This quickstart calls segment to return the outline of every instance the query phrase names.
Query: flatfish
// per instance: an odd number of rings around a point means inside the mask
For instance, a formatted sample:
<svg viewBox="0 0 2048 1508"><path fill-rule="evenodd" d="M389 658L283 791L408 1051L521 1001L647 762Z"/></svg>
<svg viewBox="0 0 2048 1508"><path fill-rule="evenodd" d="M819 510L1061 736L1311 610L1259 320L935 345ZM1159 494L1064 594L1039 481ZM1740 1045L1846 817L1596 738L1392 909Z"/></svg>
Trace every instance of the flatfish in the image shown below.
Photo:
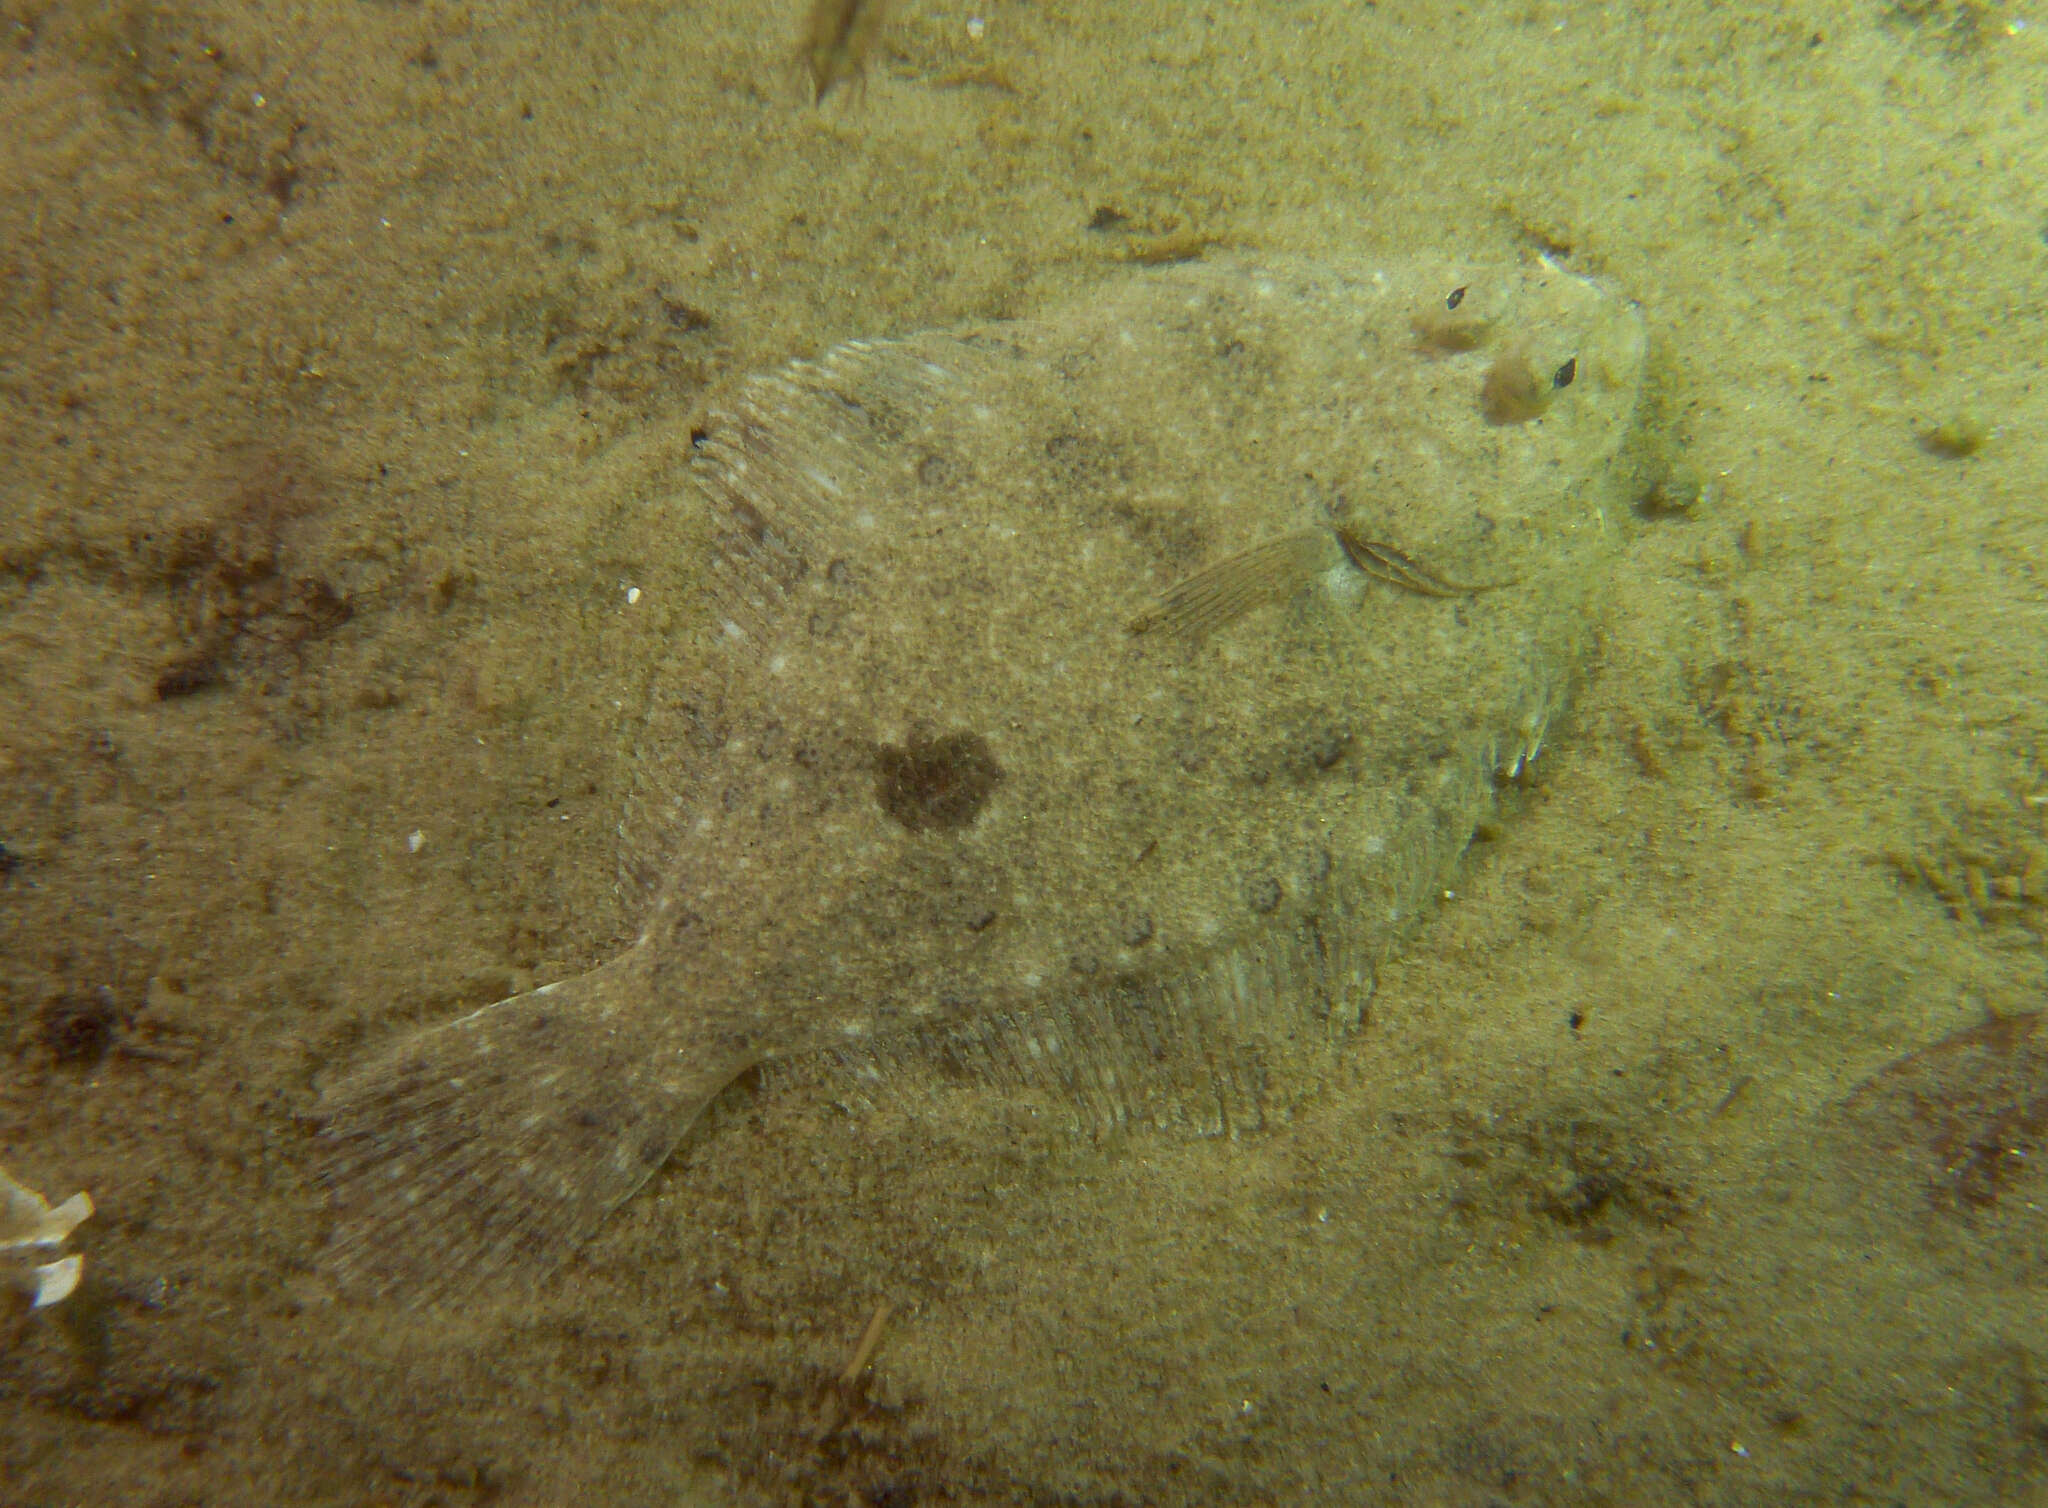
<svg viewBox="0 0 2048 1508"><path fill-rule="evenodd" d="M412 1035L326 1088L319 1111L337 1222L328 1265L347 1285L424 1297L492 1274L544 1275L662 1164L709 1100L751 1064L826 1064L852 1092L885 1099L912 1074L1048 1095L1088 1126L1154 1121L1225 1133L1261 1124L1361 1018L1375 969L1437 892L1505 779L1536 754L1567 692L1617 540L1623 454L1637 412L1645 334L1632 304L1546 260L1489 269L1436 260L1336 266L1268 257L1139 270L1046 317L850 344L748 381L705 425L690 477L714 517L703 634L686 659L719 683L656 684L621 846L646 922L634 946L601 967Z"/></svg>

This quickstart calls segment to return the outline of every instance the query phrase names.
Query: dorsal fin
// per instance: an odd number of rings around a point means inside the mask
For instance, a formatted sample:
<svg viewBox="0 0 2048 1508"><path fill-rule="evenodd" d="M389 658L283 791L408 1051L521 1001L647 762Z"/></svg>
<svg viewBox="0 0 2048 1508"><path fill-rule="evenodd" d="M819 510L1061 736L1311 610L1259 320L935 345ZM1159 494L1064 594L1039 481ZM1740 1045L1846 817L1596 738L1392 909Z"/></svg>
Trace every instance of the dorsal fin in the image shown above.
<svg viewBox="0 0 2048 1508"><path fill-rule="evenodd" d="M864 498L903 457L891 439L924 426L957 380L949 362L966 356L959 339L939 333L900 340L859 340L745 381L729 405L710 413L690 471L714 515L711 549L705 563L704 592L711 605L710 631L728 653L707 682L700 657L683 652L654 674L633 768L633 784L620 825L620 879L630 905L645 904L666 873L675 833L697 798L696 764L719 740L724 685L761 669L788 628L789 610L807 580L828 570L862 511Z"/></svg>
<svg viewBox="0 0 2048 1508"><path fill-rule="evenodd" d="M721 523L709 567L709 593L720 615L717 629L760 655L780 630L780 614L807 573L828 566L833 542L860 510L862 494L892 462L891 438L924 417L953 380L949 369L933 359L934 337L901 341L853 341L835 348L815 362L798 362L745 382L730 410L713 411L692 472Z"/></svg>

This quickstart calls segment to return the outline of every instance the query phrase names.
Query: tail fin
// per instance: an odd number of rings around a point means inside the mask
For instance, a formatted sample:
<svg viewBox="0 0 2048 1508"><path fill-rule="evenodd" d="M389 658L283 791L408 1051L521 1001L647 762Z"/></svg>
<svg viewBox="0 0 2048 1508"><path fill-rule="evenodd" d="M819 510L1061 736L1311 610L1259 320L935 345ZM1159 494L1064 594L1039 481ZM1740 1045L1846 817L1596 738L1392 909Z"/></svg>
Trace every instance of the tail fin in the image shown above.
<svg viewBox="0 0 2048 1508"><path fill-rule="evenodd" d="M641 961L631 953L600 970L495 1004L406 1040L385 1058L328 1087L317 1111L327 1155L321 1172L333 1195L338 1222L326 1263L346 1288L424 1302L503 1271L536 1281L554 1269L664 1162L698 1113L744 1064L696 1062L650 1010Z"/></svg>

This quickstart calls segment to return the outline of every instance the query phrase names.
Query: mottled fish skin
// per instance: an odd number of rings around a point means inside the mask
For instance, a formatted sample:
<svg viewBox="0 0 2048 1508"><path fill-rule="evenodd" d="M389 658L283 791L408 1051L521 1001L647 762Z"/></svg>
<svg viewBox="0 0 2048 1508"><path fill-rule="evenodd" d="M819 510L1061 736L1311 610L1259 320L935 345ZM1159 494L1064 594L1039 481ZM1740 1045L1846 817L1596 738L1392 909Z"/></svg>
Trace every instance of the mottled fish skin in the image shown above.
<svg viewBox="0 0 2048 1508"><path fill-rule="evenodd" d="M1492 801L1493 783L1533 754L1562 699L1616 545L1615 460L1634 418L1645 341L1632 306L1546 262L1489 271L1438 261L1344 268L1273 258L1135 272L1043 319L853 344L749 382L709 423L695 478L722 527L707 581L707 643L728 689L709 733L658 691L635 769L644 789L625 830L629 872L645 877L646 926L634 948L602 968L418 1034L325 1091L322 1110L338 1224L328 1266L349 1285L421 1299L500 1272L535 1278L558 1264L665 1159L708 1100L748 1064L809 1055L885 1096L909 1063L942 1060L973 1081L1061 1093L1087 1122L1159 1119L1226 1131L1259 1119L1279 1069L1337 1039L1361 1011L1376 960L1399 943ZM1261 549L1295 573L1279 587L1241 590L1195 634L1137 632L1205 568ZM1439 582L1500 583L1480 596L1438 597L1376 582L1346 562L1339 527ZM1523 420L1487 411L1488 372L1504 358L1565 377ZM1485 327L1435 339L1445 301L1486 310Z"/></svg>

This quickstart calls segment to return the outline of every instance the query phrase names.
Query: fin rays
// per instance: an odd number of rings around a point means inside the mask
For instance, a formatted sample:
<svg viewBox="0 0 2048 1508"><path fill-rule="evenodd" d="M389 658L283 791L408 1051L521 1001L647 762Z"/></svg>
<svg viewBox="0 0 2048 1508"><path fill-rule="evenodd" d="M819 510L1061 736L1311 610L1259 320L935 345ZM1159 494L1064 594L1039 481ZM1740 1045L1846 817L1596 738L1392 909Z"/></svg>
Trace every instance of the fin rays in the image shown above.
<svg viewBox="0 0 2048 1508"><path fill-rule="evenodd" d="M347 1288L419 1302L446 1297L460 1286L503 1271L536 1281L554 1268L658 1167L701 1108L731 1075L713 1063L672 1082L648 1070L660 1047L639 1036L620 1044L589 1009L622 983L621 962L555 987L507 1000L414 1038L385 1058L327 1088L320 1107L323 1179L332 1194L338 1225L323 1262Z"/></svg>
<svg viewBox="0 0 2048 1508"><path fill-rule="evenodd" d="M738 660L767 660L806 581L829 570L862 495L882 484L900 457L890 436L923 427L948 398L970 353L952 337L929 336L898 341L853 341L818 358L747 380L728 408L713 411L692 466L715 519L705 582L715 632ZM634 781L620 823L620 888L635 906L651 902L696 789L686 754L717 744L717 690L680 684L673 670L657 676L641 731L641 749L655 755L634 760Z"/></svg>
<svg viewBox="0 0 2048 1508"><path fill-rule="evenodd" d="M1199 639L1254 610L1290 599L1333 562L1329 536L1322 531L1303 531L1262 542L1203 569L1172 587L1156 604L1128 625L1135 635L1161 631L1184 638Z"/></svg>
<svg viewBox="0 0 2048 1508"><path fill-rule="evenodd" d="M1070 1110L1076 1129L1098 1134L1133 1125L1154 1125L1225 1137L1257 1129L1285 1113L1291 1099L1362 1019L1373 985L1372 961L1361 951L1331 944L1316 927L1307 927L1228 950L1187 976L1132 988L1074 990L1027 1010L979 1016L825 1054L823 1069L843 1094L874 1106L948 1081L1010 1093L1035 1093Z"/></svg>
<svg viewBox="0 0 2048 1508"><path fill-rule="evenodd" d="M1337 525L1332 531L1308 530L1269 539L1220 560L1180 581L1128 625L1130 632L1140 635L1159 632L1197 640L1260 608L1287 601L1340 559L1370 578L1413 594L1434 598L1465 597L1515 584L1512 580L1471 584L1452 580L1392 545L1369 539L1350 525Z"/></svg>
<svg viewBox="0 0 2048 1508"><path fill-rule="evenodd" d="M1426 565L1389 544L1368 539L1351 526L1338 526L1334 533L1347 559L1355 568L1374 579L1418 595L1436 598L1447 598L1469 596L1514 584L1512 580L1474 584L1461 583L1442 576Z"/></svg>

